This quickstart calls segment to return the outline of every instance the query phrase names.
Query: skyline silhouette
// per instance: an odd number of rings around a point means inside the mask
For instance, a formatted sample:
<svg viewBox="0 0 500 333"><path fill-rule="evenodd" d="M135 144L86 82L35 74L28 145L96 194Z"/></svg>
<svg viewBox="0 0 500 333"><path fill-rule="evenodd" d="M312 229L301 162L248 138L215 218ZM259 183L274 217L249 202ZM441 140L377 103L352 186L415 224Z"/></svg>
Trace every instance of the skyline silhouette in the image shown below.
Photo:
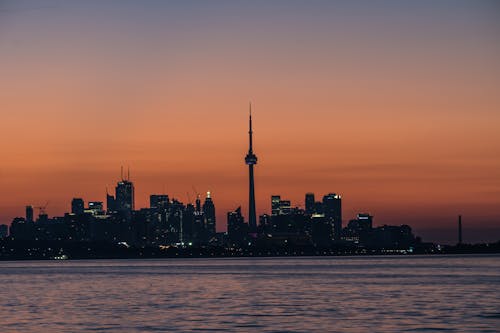
<svg viewBox="0 0 500 333"><path fill-rule="evenodd" d="M0 139L3 158L0 167L0 224L8 224L28 204L45 207L49 215L60 215L68 210L68 198L77 197L103 201L106 187L113 188L120 166L129 167L136 186L136 207L147 207L150 193L169 193L187 203L193 185L202 192L210 190L217 199L218 220L225 221L224 211L232 211L242 203L242 212L248 212L248 167L240 161L248 148L245 102L253 100L259 161L255 177L256 216L270 211L269 197L278 193L300 206L305 192L328 193L334 190L345 197L343 212L349 219L364 210L376 217L376 223L409 224L425 239L440 242L455 242L456 215L464 215L464 242L493 241L500 236L500 135L497 129L500 120L499 12L497 4L487 1L456 1L400 3L382 1L377 3L297 2L279 1L267 2L150 2L86 1L82 3L51 1L6 1L0 2Z"/></svg>
<svg viewBox="0 0 500 333"><path fill-rule="evenodd" d="M271 210L260 215L257 224L254 172L253 166L257 164L257 158L253 151L253 139L252 110L250 101L248 120L248 152L245 158L245 164L249 166L248 199L248 214L246 218L241 214L241 203L235 211L227 211L227 223L216 223L217 218L215 206L210 191L206 191L206 197L202 209L200 194L193 185L196 199L193 203L188 191L186 195L187 200L185 204L179 199L164 192L149 195L149 207L135 208L135 185L131 180L129 166L125 177L123 166L121 168L121 180L117 182L114 195L109 193L106 187L106 201L89 201L86 208L84 198L74 197L71 202L71 213L64 212L64 217L49 217L46 211L49 201L42 206L25 205L25 217L14 217L10 226L9 236L14 240L46 240L92 241L105 240L112 243L130 243L136 246L159 246L204 244L214 246L211 242L218 238L217 244L228 247L235 246L244 248L248 245L265 247L284 237L300 248L302 243L310 243L317 247L323 246L334 249L345 246L365 246L375 249L393 246L398 249L404 243L403 251L413 251L414 247L425 249L432 243L422 243L421 237L416 237L407 223L400 223L396 226L391 226L383 221L375 227L372 216L364 210L357 213L357 218L342 219L342 195L331 192L323 196L323 201L315 201L315 193L307 192L302 205L292 205L290 200L282 200L280 195L271 195ZM458 214L458 246L463 245L462 228L462 216ZM7 236L7 229L3 224L0 238ZM38 217L34 219L34 209L38 209ZM216 233L222 230L226 233Z"/></svg>

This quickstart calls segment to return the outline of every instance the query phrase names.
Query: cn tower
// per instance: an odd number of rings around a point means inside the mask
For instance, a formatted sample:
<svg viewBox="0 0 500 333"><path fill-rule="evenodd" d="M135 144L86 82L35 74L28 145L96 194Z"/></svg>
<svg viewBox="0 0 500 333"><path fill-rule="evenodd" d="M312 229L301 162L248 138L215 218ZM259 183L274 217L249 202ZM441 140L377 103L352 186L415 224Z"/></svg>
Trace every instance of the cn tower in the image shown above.
<svg viewBox="0 0 500 333"><path fill-rule="evenodd" d="M257 228L256 217L255 198L254 181L254 165L257 164L257 156L253 152L253 147L252 134L253 136L252 127L251 102L250 102L249 125L249 149L247 154L245 158L245 162L249 167L249 224L250 232L252 233L256 232Z"/></svg>

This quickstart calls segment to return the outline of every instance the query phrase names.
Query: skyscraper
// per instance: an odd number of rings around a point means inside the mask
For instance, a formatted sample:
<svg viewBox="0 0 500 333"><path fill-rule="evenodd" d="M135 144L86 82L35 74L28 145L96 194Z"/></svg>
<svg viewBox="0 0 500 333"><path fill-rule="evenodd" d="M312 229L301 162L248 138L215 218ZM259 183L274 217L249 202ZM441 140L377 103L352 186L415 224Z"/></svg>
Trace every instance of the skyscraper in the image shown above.
<svg viewBox="0 0 500 333"><path fill-rule="evenodd" d="M250 103L249 126L249 149L247 154L245 158L245 162L249 167L249 224L250 232L256 232L257 228L256 217L255 196L254 183L254 165L257 164L257 156L253 152L253 147L252 134L253 136L252 127L251 105Z"/></svg>
<svg viewBox="0 0 500 333"><path fill-rule="evenodd" d="M84 212L84 200L81 198L73 198L71 204L71 210L72 214L79 215L83 214Z"/></svg>
<svg viewBox="0 0 500 333"><path fill-rule="evenodd" d="M315 200L315 196L314 193L306 193L305 198L305 210L306 214L311 215L314 213Z"/></svg>
<svg viewBox="0 0 500 333"><path fill-rule="evenodd" d="M281 200L281 196L279 195L272 195L271 198L271 214L272 216L285 215L290 215L291 213L291 201L289 200Z"/></svg>
<svg viewBox="0 0 500 333"><path fill-rule="evenodd" d="M88 211L93 215L104 215L103 204L103 202L99 201L90 201L88 204Z"/></svg>
<svg viewBox="0 0 500 333"><path fill-rule="evenodd" d="M248 231L248 226L244 221L243 217L241 213L241 207L239 207L232 212L227 212L227 225L228 235L229 239L232 244L241 245L244 241L247 235Z"/></svg>
<svg viewBox="0 0 500 333"><path fill-rule="evenodd" d="M271 198L271 215L274 216L279 215L280 204L281 198L279 195L272 195Z"/></svg>
<svg viewBox="0 0 500 333"><path fill-rule="evenodd" d="M114 196L109 194L110 193L106 193L106 201L107 211L108 213L112 213L116 212L116 201Z"/></svg>
<svg viewBox="0 0 500 333"><path fill-rule="evenodd" d="M168 195L164 194L153 194L151 195L150 196L150 208L153 208L158 209L158 210L167 208L169 203L169 199Z"/></svg>
<svg viewBox="0 0 500 333"><path fill-rule="evenodd" d="M213 237L216 233L216 221L215 208L210 192L207 192L206 198L204 203L203 206L203 211L206 221L206 227L208 234L209 237Z"/></svg>
<svg viewBox="0 0 500 333"><path fill-rule="evenodd" d="M339 240L340 238L342 227L342 217L341 200L341 196L337 194L333 193L329 193L323 197L323 211L328 222L332 225L333 231L332 239Z"/></svg>
<svg viewBox="0 0 500 333"><path fill-rule="evenodd" d="M134 209L134 187L133 183L128 180L123 179L119 182L118 182L116 187L115 206L116 210L121 213L128 217L131 217L131 213Z"/></svg>
<svg viewBox="0 0 500 333"><path fill-rule="evenodd" d="M29 205L30 206L26 206L26 221L29 222L33 222L33 206Z"/></svg>

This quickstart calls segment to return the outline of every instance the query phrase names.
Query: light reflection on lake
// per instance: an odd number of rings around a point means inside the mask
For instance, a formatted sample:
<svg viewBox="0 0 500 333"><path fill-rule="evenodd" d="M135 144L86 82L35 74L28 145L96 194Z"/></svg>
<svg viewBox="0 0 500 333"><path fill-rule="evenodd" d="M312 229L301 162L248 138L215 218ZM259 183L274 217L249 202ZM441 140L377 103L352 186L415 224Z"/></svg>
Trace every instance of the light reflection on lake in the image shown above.
<svg viewBox="0 0 500 333"><path fill-rule="evenodd" d="M274 258L127 260L49 261L0 262L0 332L197 332L202 331L225 332L410 332L500 332L500 255L483 256L418 256Z"/></svg>

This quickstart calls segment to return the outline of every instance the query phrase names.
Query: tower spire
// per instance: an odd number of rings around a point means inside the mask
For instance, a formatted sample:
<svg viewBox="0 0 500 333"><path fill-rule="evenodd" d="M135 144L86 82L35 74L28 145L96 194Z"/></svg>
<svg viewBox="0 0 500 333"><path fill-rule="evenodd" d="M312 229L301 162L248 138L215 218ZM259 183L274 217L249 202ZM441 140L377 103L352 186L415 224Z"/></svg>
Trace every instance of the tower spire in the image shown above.
<svg viewBox="0 0 500 333"><path fill-rule="evenodd" d="M253 152L253 135L252 124L251 105L251 101L249 104L249 150L245 158L245 162L249 167L249 225L251 233L255 233L257 229L256 216L255 200L254 179L254 172L253 168L256 163L257 165L257 156Z"/></svg>
<svg viewBox="0 0 500 333"><path fill-rule="evenodd" d="M251 102L249 102L249 152L251 153L253 150L253 139L252 122L252 113Z"/></svg>

